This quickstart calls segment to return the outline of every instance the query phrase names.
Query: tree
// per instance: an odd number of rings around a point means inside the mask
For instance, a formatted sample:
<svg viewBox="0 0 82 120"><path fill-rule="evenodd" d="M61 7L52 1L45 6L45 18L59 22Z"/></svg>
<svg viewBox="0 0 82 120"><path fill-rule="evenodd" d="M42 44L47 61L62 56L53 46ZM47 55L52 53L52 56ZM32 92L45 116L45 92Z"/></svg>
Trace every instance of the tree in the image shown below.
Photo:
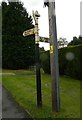
<svg viewBox="0 0 82 120"><path fill-rule="evenodd" d="M82 36L79 36L78 38L75 36L74 36L72 41L70 42L69 42L68 46L73 45L77 45L82 44Z"/></svg>
<svg viewBox="0 0 82 120"><path fill-rule="evenodd" d="M2 54L3 52L2 57L2 61L3 59L2 66L3 68L12 69L25 69L34 64L35 59L34 55L35 57L35 46L34 35L26 37L23 37L23 33L26 29L30 29L34 27L33 24L32 17L30 16L29 15L26 10L23 6L23 3L19 2L12 2L8 1L8 5L6 2L2 2Z"/></svg>
<svg viewBox="0 0 82 120"><path fill-rule="evenodd" d="M68 40L67 42L66 38L64 38L60 37L58 41L58 48L60 48L64 47L68 45Z"/></svg>

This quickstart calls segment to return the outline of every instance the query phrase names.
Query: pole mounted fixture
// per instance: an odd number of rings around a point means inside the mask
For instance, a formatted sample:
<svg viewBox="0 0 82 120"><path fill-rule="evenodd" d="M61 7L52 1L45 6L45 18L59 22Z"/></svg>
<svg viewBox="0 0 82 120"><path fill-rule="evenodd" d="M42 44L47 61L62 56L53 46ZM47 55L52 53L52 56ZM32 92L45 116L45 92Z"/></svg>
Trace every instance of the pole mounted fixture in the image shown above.
<svg viewBox="0 0 82 120"><path fill-rule="evenodd" d="M49 29L50 43L50 57L51 71L52 86L52 111L57 112L61 111L60 110L60 98L59 83L59 70L58 59L58 55L57 40L57 34L56 25L56 21L55 6L55 0L44 0L44 5L47 6L48 6L48 14L49 18L48 16L49 20Z"/></svg>
<svg viewBox="0 0 82 120"><path fill-rule="evenodd" d="M40 17L40 15L36 9L35 13L34 14L34 9L32 12L34 19L36 17Z"/></svg>
<svg viewBox="0 0 82 120"><path fill-rule="evenodd" d="M39 45L39 33L38 24L38 20L40 16L40 15L36 9L35 13L33 10L32 13L35 23L35 44L38 43Z"/></svg>
<svg viewBox="0 0 82 120"><path fill-rule="evenodd" d="M49 0L44 0L44 4L45 8L46 6L49 7Z"/></svg>
<svg viewBox="0 0 82 120"><path fill-rule="evenodd" d="M32 12L35 23L35 25L38 25L38 19L40 16L40 15L36 9L35 14L33 10Z"/></svg>

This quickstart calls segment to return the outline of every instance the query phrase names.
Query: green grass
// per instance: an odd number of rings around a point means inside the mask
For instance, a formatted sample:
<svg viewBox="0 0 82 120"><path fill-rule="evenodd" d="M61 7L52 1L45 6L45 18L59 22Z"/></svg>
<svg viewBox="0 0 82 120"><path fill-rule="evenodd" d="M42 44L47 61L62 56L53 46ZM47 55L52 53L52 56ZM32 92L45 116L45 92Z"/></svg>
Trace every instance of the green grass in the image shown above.
<svg viewBox="0 0 82 120"><path fill-rule="evenodd" d="M18 74L20 75L3 75L2 78L2 82L5 88L8 89L8 90L19 104L28 112L35 118L68 118L80 118L80 82L79 80L75 80L68 77L60 77L60 95L61 109L59 113L56 113L52 112L51 94L51 80L50 75L42 75L42 97L43 105L42 109L37 108L36 101L36 76L34 75L22 75ZM20 72L18 71L13 71L14 72ZM8 71L11 72L13 72L12 71ZM6 70L5 72L7 72ZM23 72L22 70L21 72Z"/></svg>

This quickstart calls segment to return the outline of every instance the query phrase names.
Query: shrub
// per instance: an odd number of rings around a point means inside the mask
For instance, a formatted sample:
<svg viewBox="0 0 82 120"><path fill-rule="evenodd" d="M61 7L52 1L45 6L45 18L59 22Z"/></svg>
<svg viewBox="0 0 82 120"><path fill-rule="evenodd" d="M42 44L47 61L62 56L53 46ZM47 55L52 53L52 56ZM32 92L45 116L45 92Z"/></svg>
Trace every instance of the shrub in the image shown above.
<svg viewBox="0 0 82 120"><path fill-rule="evenodd" d="M45 73L50 74L50 56L49 51L45 51L41 53L40 56L41 62L41 66L43 69Z"/></svg>
<svg viewBox="0 0 82 120"><path fill-rule="evenodd" d="M63 48L59 50L59 71L61 75L65 75L70 76L77 79L81 79L82 78L81 71L81 65L82 67L81 62L81 53L82 45L78 45L76 46L72 46L65 48Z"/></svg>
<svg viewBox="0 0 82 120"><path fill-rule="evenodd" d="M62 48L58 50L59 58L59 71L60 75L66 75L76 79L82 79L82 74L81 70L82 66L81 62L82 60L82 55L81 57L82 53L82 45L76 45L78 46L73 46ZM50 73L50 58L49 51L46 52L45 51L42 55L41 53L41 64L43 69L45 73Z"/></svg>

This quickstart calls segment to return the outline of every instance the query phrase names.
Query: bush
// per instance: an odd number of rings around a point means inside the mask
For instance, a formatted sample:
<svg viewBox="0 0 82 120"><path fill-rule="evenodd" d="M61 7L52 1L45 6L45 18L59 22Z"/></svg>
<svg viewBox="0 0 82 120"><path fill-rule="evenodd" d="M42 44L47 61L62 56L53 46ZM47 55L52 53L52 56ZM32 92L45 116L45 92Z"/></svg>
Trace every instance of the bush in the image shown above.
<svg viewBox="0 0 82 120"><path fill-rule="evenodd" d="M70 76L77 79L81 79L82 78L81 71L81 65L82 67L81 62L82 58L81 57L81 53L82 45L77 45L79 46L73 46L65 48L59 49L59 69L60 75L65 75Z"/></svg>
<svg viewBox="0 0 82 120"><path fill-rule="evenodd" d="M43 69L45 73L50 74L50 56L49 51L45 51L41 53L40 56L41 62L41 66Z"/></svg>
<svg viewBox="0 0 82 120"><path fill-rule="evenodd" d="M62 48L58 50L59 56L59 71L60 75L66 75L76 79L82 79L82 75L81 71L82 65L81 63L82 59L82 55L81 57L82 53L82 45L76 45L78 46L73 46ZM50 73L50 58L49 51L45 52L41 55L41 64L43 69L45 73Z"/></svg>

